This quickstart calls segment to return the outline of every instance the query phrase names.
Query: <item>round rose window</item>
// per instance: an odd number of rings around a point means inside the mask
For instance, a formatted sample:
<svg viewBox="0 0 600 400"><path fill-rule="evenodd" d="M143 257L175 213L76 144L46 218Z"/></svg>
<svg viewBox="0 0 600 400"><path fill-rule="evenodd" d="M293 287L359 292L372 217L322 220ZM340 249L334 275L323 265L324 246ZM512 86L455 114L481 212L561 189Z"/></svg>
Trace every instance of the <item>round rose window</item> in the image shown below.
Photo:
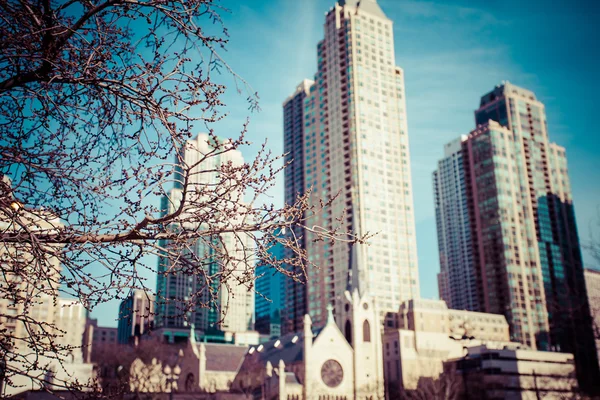
<svg viewBox="0 0 600 400"><path fill-rule="evenodd" d="M325 362L322 366L321 371L321 376L323 381L327 386L332 387L336 387L342 383L343 377L343 369L340 363L334 360L330 359Z"/></svg>

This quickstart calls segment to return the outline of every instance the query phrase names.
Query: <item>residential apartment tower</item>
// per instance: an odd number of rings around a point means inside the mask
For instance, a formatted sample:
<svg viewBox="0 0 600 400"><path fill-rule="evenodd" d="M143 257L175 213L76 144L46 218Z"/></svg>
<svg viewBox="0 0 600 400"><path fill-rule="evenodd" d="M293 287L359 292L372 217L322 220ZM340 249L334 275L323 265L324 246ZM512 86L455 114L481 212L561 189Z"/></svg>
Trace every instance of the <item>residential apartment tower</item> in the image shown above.
<svg viewBox="0 0 600 400"><path fill-rule="evenodd" d="M472 249L472 234L470 225L462 151L462 144L468 137L463 136L445 145L444 150L444 158L439 161L437 170L433 174L434 198L438 239L440 266L440 273L438 277L438 284L440 296L447 304L449 308L455 309L477 311L479 307L476 278L474 272L474 257Z"/></svg>
<svg viewBox="0 0 600 400"><path fill-rule="evenodd" d="M592 388L599 375L597 358L595 353L590 311L586 293L581 253L574 213L565 149L549 141L544 103L538 100L533 92L506 82L482 97L479 108L475 113L477 126L462 143L461 153L463 168L449 174L442 184L464 179L466 190L454 200L454 207L467 203L474 274L478 291L477 299L479 311L504 315L510 323L511 340L523 343L533 349L561 351L574 354L580 386L585 389ZM470 245L459 235L448 235L443 231L438 235L451 243L454 248L463 248ZM442 253L445 245L443 241L439 246Z"/></svg>
<svg viewBox="0 0 600 400"><path fill-rule="evenodd" d="M325 14L324 37L317 46L318 68L314 81L304 95L302 114L302 154L295 157L294 162L302 165L303 174L294 177L296 182L304 181L303 191L311 191L311 204L318 205L320 201L335 197L332 206L319 213L308 215L308 225L333 229L337 227L363 235L368 233L375 234L366 245L351 246L342 242L314 241L315 237L310 231L305 234L305 246L310 260L316 267L307 268L307 309L315 325L323 326L327 319L327 304L340 305L344 291L355 288L376 298L378 306L382 312L396 312L402 300L419 297L418 265L416 247L403 70L395 65L392 21L386 16L375 0L340 0ZM339 317L342 311L336 308L335 313Z"/></svg>

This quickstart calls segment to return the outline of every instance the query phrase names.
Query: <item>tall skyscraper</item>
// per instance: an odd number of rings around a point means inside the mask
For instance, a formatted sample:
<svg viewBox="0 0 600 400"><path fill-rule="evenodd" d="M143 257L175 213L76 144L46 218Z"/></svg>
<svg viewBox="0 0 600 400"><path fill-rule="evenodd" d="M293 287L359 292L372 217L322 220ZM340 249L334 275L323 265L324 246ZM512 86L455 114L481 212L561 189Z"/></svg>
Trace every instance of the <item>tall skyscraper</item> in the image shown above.
<svg viewBox="0 0 600 400"><path fill-rule="evenodd" d="M226 232L213 237L202 238L193 244L192 254L182 254L182 258L192 256L201 261L209 276L213 276L224 269L231 270L229 284L221 284L216 280L207 284L203 274L194 274L186 273L181 265L169 265L168 260L162 256L159 260L157 284L157 316L155 323L165 337L172 341L180 337L184 339L189 333L189 326L193 323L200 334L215 331L237 333L253 329L254 293L245 286L237 283L235 274L242 274L249 269L244 265L231 265L231 263L240 263L244 261L243 253L250 245L250 238L245 234ZM188 189L188 197L195 196L197 201L203 200L206 192L204 188L208 185L215 185L219 183L218 166L228 162L235 166L242 165L244 161L240 150L231 150L209 157L196 166L195 170L204 172L191 174ZM184 155L185 165L195 165L216 146L207 134L201 134L195 139L188 141ZM163 201L162 211L175 210L181 198L182 187L175 187ZM240 194L228 189L227 195L237 199ZM219 259L219 252L229 254L230 260ZM189 308L193 296L197 296L196 307ZM202 229L202 227L189 226L188 229Z"/></svg>
<svg viewBox="0 0 600 400"><path fill-rule="evenodd" d="M505 314L511 327L511 339L535 348L549 349L549 327L540 256L537 246L535 223L529 197L527 159L524 153L518 149L521 140L508 129L493 120L471 132L464 144L465 177L473 237L473 250L479 286L480 303L486 312Z"/></svg>
<svg viewBox="0 0 600 400"><path fill-rule="evenodd" d="M283 102L284 119L284 142L285 162L288 166L285 170L285 204L294 204L298 197L305 192L304 167L304 101L315 82L306 79L298 85L294 93ZM303 270L295 270L296 279L285 279L285 306L281 315L282 329L284 333L300 331L303 327L303 320L307 310L306 278ZM300 227L296 225L288 235L293 235L301 249L306 250L305 231ZM288 259L294 256L287 247L284 254Z"/></svg>
<svg viewBox="0 0 600 400"><path fill-rule="evenodd" d="M583 389L592 389L599 376L594 344L589 305L586 294L581 253L571 195L565 149L548 140L545 107L532 92L505 82L481 98L480 108L475 112L477 127L462 143L463 170L458 169L445 178L447 184L464 179L466 189L456 202L468 205L470 229L480 311L505 315L511 327L511 339L525 344L535 349L552 350L574 353L579 382ZM446 239L455 241L451 247L461 248L463 237L447 235Z"/></svg>
<svg viewBox="0 0 600 400"><path fill-rule="evenodd" d="M314 234L306 232L305 245L309 259L320 268L308 268L307 307L315 325L322 326L327 320L327 304L340 304L345 290L355 288L376 298L382 312L397 311L402 300L419 297L418 267L415 234L403 70L395 65L392 21L388 19L375 0L340 0L327 13L324 27L325 37L318 45L318 72L304 99L302 114L303 154L294 156L294 163L301 163L305 190L311 190L311 204L319 204L320 200L337 196L331 207L320 213L308 216L308 225L330 229L341 225L341 229L363 234L375 233L368 246L350 246L341 242L314 241ZM339 318L343 311L336 307L335 312ZM301 182L299 175L293 182Z"/></svg>
<svg viewBox="0 0 600 400"><path fill-rule="evenodd" d="M451 309L478 311L479 307L477 289L477 283L474 273L474 260L466 190L465 177L462 153L462 142L466 140L466 135L445 145L443 158L438 163L438 168L433 174L434 197L440 262L440 273L438 277L438 283L440 296Z"/></svg>

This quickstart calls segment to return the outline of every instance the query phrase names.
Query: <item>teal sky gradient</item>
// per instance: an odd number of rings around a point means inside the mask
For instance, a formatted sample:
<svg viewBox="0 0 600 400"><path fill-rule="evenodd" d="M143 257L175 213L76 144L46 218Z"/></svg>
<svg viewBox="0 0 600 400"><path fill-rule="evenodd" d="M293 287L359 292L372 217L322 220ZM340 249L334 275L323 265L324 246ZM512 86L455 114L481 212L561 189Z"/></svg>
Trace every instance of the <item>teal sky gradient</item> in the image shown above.
<svg viewBox="0 0 600 400"><path fill-rule="evenodd" d="M600 18L600 2L583 0L575 1L457 0L432 2L395 0L379 0L382 9L394 23L396 64L405 70L408 117L421 288L422 297L437 298L436 275L439 268L431 176L447 142L474 129L473 111L479 106L479 97L504 80L532 90L546 106L550 139L566 147L580 238L588 242L592 230L600 237L599 211L600 203L600 135L597 124L600 62L600 34L596 23ZM230 43L222 56L260 97L261 112L249 112L245 94L238 94L231 77L224 75L218 78L230 87L223 98L228 116L214 126L219 137L236 137L247 117L251 120L247 137L254 143L244 154L249 161L264 141L277 154L283 153L282 102L303 78L312 78L316 70L316 44L323 36L324 13L333 5L333 0L223 0L220 4L231 11L222 16L230 35ZM117 303L109 302L96 308L93 313L102 325L116 326ZM283 200L283 174L268 199L279 205ZM600 267L586 254L586 267Z"/></svg>

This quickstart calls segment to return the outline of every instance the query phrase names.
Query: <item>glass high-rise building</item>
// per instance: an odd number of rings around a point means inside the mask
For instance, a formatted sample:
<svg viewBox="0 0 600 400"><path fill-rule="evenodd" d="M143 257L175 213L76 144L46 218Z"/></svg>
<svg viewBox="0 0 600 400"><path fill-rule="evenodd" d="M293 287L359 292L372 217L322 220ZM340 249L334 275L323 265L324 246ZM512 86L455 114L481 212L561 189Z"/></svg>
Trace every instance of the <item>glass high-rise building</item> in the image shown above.
<svg viewBox="0 0 600 400"><path fill-rule="evenodd" d="M531 207L529 196L527 161L525 154L520 149L520 140L508 129L493 121L489 121L470 133L469 138L463 143L467 202L470 208L471 230L474 234L472 246L479 286L479 301L483 311L505 315L511 327L511 339L539 349L550 349L549 326L540 256L537 244L536 225Z"/></svg>
<svg viewBox="0 0 600 400"><path fill-rule="evenodd" d="M574 213L565 149L549 141L544 103L538 100L533 92L505 82L483 97L475 114L477 126L462 143L461 155L463 168L450 173L441 184L451 184L464 179L465 192L454 201L468 206L473 262L478 291L477 301L480 311L505 315L510 325L511 339L525 344L535 349L560 351L574 353L580 387L590 390L599 377L589 306L586 294L581 252ZM450 235L437 231L439 235L452 242L451 247L469 246L461 235Z"/></svg>
<svg viewBox="0 0 600 400"><path fill-rule="evenodd" d="M326 14L323 39L317 45L318 70L303 99L302 120L302 155L295 155L294 162L302 166L303 173L294 177L296 183L303 180L303 190L311 190L311 204L318 205L320 201L335 197L333 204L321 213L308 215L307 225L374 235L368 245L352 247L342 242L314 241L315 235L307 231L304 242L309 259L319 268L309 267L307 271L306 307L315 325L323 325L327 318L326 305L333 304L338 318L343 311L336 306L346 290L355 288L376 298L379 310L397 312L402 300L419 297L418 264L417 259L403 69L395 65L393 23L385 14L375 0L340 0Z"/></svg>
<svg viewBox="0 0 600 400"><path fill-rule="evenodd" d="M238 283L243 280L244 273L252 268L246 265L245 251L252 246L250 237L246 233L226 232L204 237L189 243L188 248L181 256L182 260L187 259L205 270L207 276L217 276L224 271L228 271L227 280L219 279L206 280L203 272L191 270L185 262L180 261L175 265L170 264L169 258L160 257L158 266L155 326L171 341L184 340L189 334L190 325L194 324L199 334L216 331L233 333L246 332L253 329L254 321L254 293L245 285ZM197 202L210 202L209 196L230 196L236 203L242 195L234 188L222 187L222 190L206 189L221 184L219 176L219 166L223 164L239 166L244 163L243 156L239 150L231 150L202 159L216 146L210 142L215 139L206 134L199 134L197 138L188 141L184 150L184 161L186 165L196 165L189 177L187 197ZM177 208L182 197L181 178L176 185L163 200L162 208L163 212L171 212ZM202 226L187 221L186 229L202 229ZM162 243L163 248L168 248L169 243ZM222 254L228 254L229 259L223 259ZM234 226L237 221L230 221Z"/></svg>
<svg viewBox="0 0 600 400"><path fill-rule="evenodd" d="M286 299L286 284L288 281L285 275L268 265L258 265L255 272L256 276L255 311L255 330L262 334L273 336L278 336L280 332L281 320L281 314L284 312ZM286 249L282 243L277 243L268 250L273 258L279 260L283 259L285 254Z"/></svg>

